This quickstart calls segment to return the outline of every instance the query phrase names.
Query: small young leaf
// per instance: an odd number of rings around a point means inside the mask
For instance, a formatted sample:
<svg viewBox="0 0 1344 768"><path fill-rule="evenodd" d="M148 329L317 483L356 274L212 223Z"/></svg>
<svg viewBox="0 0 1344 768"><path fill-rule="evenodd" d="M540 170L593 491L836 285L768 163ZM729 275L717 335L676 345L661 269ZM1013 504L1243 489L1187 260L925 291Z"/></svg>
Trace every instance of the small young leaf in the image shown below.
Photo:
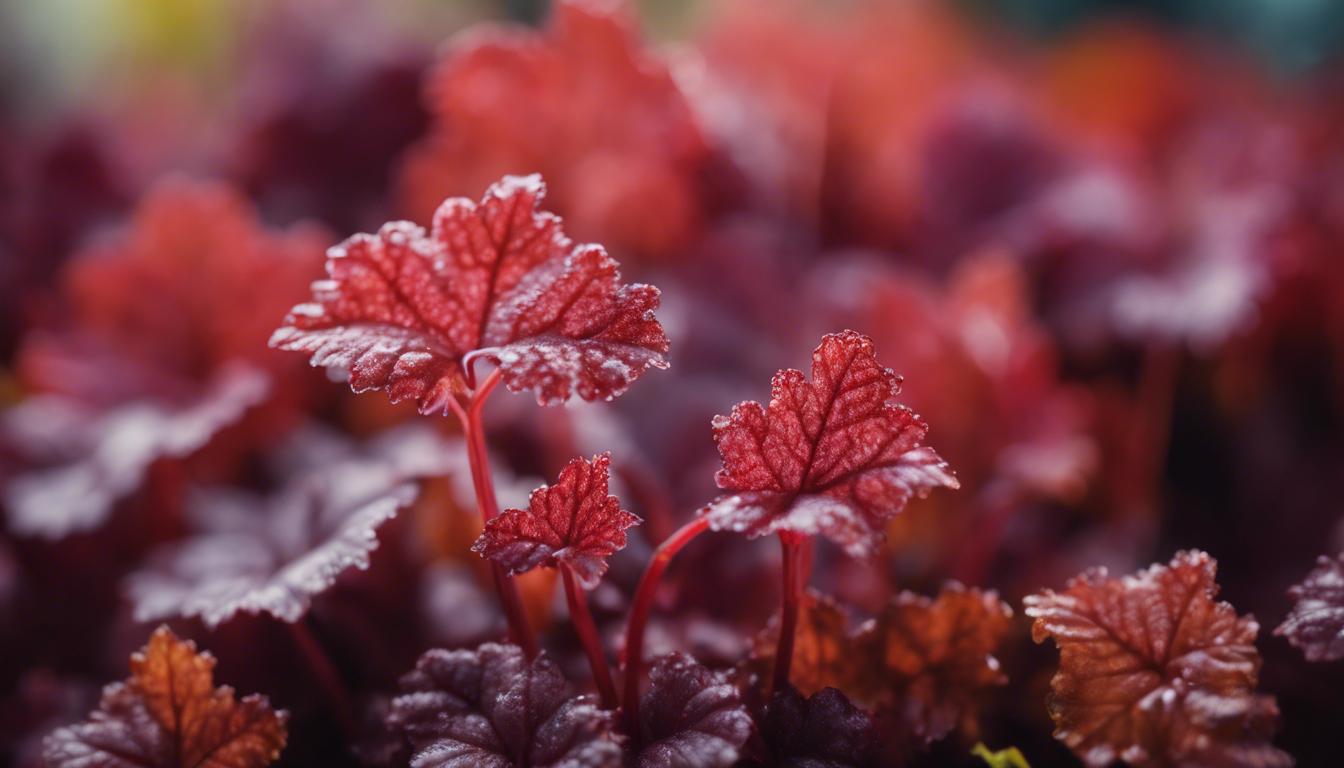
<svg viewBox="0 0 1344 768"><path fill-rule="evenodd" d="M567 698L565 682L556 664L542 656L529 663L519 647L490 643L474 651L430 650L401 681L402 695L393 700L387 719L388 728L404 737L414 751L410 761L412 768L587 768L618 768L622 765L624 737L615 732L615 713L600 709L591 697Z"/></svg>
<svg viewBox="0 0 1344 768"><path fill-rule="evenodd" d="M833 688L825 688L805 699L795 688L787 685L776 693L760 727L760 732L771 754L770 765L785 768L856 768L873 765L877 762L879 740L876 724L872 718L856 707L839 691Z"/></svg>
<svg viewBox="0 0 1344 768"><path fill-rule="evenodd" d="M1063 594L1048 591L1025 598L1027 614L1036 619L1032 635L1038 643L1053 635L1061 653L1060 669L1053 680L1049 705L1058 737L1091 767L1102 768L1119 759L1135 767L1174 765L1221 765L1290 766L1293 759L1269 745L1278 713L1272 697L1254 693L1261 661L1253 643L1259 627L1251 617L1238 617L1230 604L1216 601L1216 562L1202 551L1179 552L1168 565L1158 565L1122 579L1112 579L1100 568L1072 580Z"/></svg>
<svg viewBox="0 0 1344 768"><path fill-rule="evenodd" d="M492 186L478 205L460 197L448 200L436 212L431 233L405 221L386 224L377 235L357 235L328 251L328 279L313 283L314 302L296 306L270 340L273 346L312 354L312 363L346 373L354 391L385 388L392 400L415 399L423 414L447 410L449 399L462 390L472 354L497 362L507 385L514 391L535 390L542 404L564 401L572 392L587 400L616 397L648 367L666 368L667 339L654 314L660 294L652 285L621 285L615 261L598 245L574 246L562 231L560 219L537 208L546 190L539 176L507 177Z"/></svg>
<svg viewBox="0 0 1344 768"><path fill-rule="evenodd" d="M911 410L886 402L899 391L900 378L877 363L871 341L855 331L827 335L814 353L811 383L797 370L783 370L774 377L768 409L750 401L735 406L731 417L716 417L713 430L724 463L715 480L727 492L701 511L715 530L735 530L755 537L779 531L828 536L856 557L871 556L885 539L883 525L902 509L911 496L925 496L934 486L959 487L956 478L933 450L920 445L928 429Z"/></svg>
<svg viewBox="0 0 1344 768"><path fill-rule="evenodd" d="M977 743L972 750L972 754L981 758L992 768L1030 768L1029 764L1018 748L1012 747L992 752L982 743Z"/></svg>
<svg viewBox="0 0 1344 768"><path fill-rule="evenodd" d="M497 561L512 573L522 573L542 565L558 568L561 562L570 566L585 589L595 588L607 567L606 558L626 545L626 529L643 522L640 518L620 508L620 500L608 494L609 454L601 454L589 462L581 458L572 460L562 471L555 486L543 486L532 493L528 510L510 509L487 523L484 531L472 549L485 557Z"/></svg>
<svg viewBox="0 0 1344 768"><path fill-rule="evenodd" d="M169 545L151 557L151 568L132 575L126 587L139 621L179 616L197 616L213 628L241 612L268 613L285 622L296 622L307 610L313 597L328 589L345 569L369 567L370 552L378 546L377 528L414 500L417 490L413 479L435 473L435 465L421 457L350 458L301 474L274 497L263 499L238 491L207 491L192 497L190 512L203 530L195 538Z"/></svg>
<svg viewBox="0 0 1344 768"><path fill-rule="evenodd" d="M275 761L287 740L286 713L273 710L265 697L254 695L236 701L232 688L213 686L214 659L209 653L196 653L194 643L179 641L165 626L154 632L145 648L131 657L131 676L127 681L106 686L99 708L83 723L59 729L46 738L43 761L51 768L262 768Z"/></svg>
<svg viewBox="0 0 1344 768"><path fill-rule="evenodd" d="M722 674L709 670L685 654L673 653L660 658L650 671L650 689L641 700L639 741L642 746L636 759L636 768L673 768L692 765L704 768L729 768L739 759L741 749L752 733L752 719L737 691Z"/></svg>
<svg viewBox="0 0 1344 768"><path fill-rule="evenodd" d="M1292 587L1288 592L1297 602L1285 621L1274 630L1274 634L1287 637L1290 643L1302 649L1307 659L1313 661L1332 661L1344 657L1344 560L1322 556L1318 561L1317 566L1301 583Z"/></svg>

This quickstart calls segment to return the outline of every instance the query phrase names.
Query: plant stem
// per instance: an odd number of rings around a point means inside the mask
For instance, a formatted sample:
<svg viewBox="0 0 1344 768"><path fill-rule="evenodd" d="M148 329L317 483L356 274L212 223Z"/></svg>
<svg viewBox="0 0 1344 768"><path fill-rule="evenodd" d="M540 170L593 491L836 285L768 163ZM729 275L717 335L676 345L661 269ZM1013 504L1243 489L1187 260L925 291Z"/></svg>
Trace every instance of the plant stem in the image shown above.
<svg viewBox="0 0 1344 768"><path fill-rule="evenodd" d="M783 602L779 641L777 647L774 673L768 697L773 698L774 693L788 684L799 612L803 593L803 545L808 537L788 531L781 531L779 535L783 551Z"/></svg>
<svg viewBox="0 0 1344 768"><path fill-rule="evenodd" d="M291 634L301 654L320 687L342 733L347 739L354 736L356 727L351 700L346 688L329 657L315 637L309 627L307 616L288 624Z"/></svg>
<svg viewBox="0 0 1344 768"><path fill-rule="evenodd" d="M579 636L588 658L601 699L601 704L604 709L615 709L618 704L616 689L610 671L604 650L584 594L571 569L567 564L561 563L560 568L572 622Z"/></svg>
<svg viewBox="0 0 1344 768"><path fill-rule="evenodd" d="M638 702L643 654L643 644L646 624L652 607L654 595L662 575L673 556L698 535L708 529L708 523L705 518L697 517L676 532L658 547L646 568L632 602L627 627L624 651L625 669L623 705L632 734L638 729Z"/></svg>
<svg viewBox="0 0 1344 768"><path fill-rule="evenodd" d="M449 404L461 422L467 444L469 463L475 493L483 524L498 516L499 512L484 434L482 413L486 399L500 380L501 373L497 368L476 388L465 410L454 397ZM539 646L526 614L516 583L500 564L491 561L493 579L508 621L510 639L524 650L530 659L539 654Z"/></svg>

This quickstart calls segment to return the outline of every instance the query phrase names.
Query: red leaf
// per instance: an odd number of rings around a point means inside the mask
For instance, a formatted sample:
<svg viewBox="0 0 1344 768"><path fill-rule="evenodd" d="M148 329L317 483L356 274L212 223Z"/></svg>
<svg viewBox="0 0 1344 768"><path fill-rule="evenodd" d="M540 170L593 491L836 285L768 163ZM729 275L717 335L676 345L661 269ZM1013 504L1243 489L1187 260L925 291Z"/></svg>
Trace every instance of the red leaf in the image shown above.
<svg viewBox="0 0 1344 768"><path fill-rule="evenodd" d="M529 663L519 647L490 643L474 651L430 650L420 658L415 669L401 678L402 695L393 701L387 722L389 728L405 737L415 751L409 762L413 768L506 768L511 766L537 768L580 766L595 768L619 768L623 761L623 737L615 732L615 713L599 709L592 697L567 698L565 681L555 663L542 656Z"/></svg>
<svg viewBox="0 0 1344 768"><path fill-rule="evenodd" d="M449 199L436 212L431 233L407 222L388 223L375 235L356 235L330 251L327 269L330 279L313 283L315 302L296 306L271 339L272 346L311 353L313 364L347 372L354 391L385 388L392 400L415 399L423 414L448 409L448 399L462 390L469 358L480 356L497 363L510 390L535 390L542 404L564 401L572 392L587 400L616 397L648 367L666 368L667 338L652 312L658 305L658 290L648 285L620 285L616 263L597 245L574 246L563 233L559 218L536 209L546 189L538 175L506 178L491 187L479 205L462 198Z"/></svg>
<svg viewBox="0 0 1344 768"><path fill-rule="evenodd" d="M772 755L770 765L794 768L855 768L876 764L879 742L876 724L872 718L856 707L837 689L825 688L805 699L793 686L786 686L774 696L760 728L761 734Z"/></svg>
<svg viewBox="0 0 1344 768"><path fill-rule="evenodd" d="M1288 592L1297 602L1285 621L1273 633L1284 636L1295 646L1302 649L1307 659L1314 661L1332 661L1344 657L1344 560L1321 556L1316 567L1301 583L1292 587Z"/></svg>
<svg viewBox="0 0 1344 768"><path fill-rule="evenodd" d="M641 749L635 762L636 768L675 768L679 766L699 766L703 768L726 768L735 764L745 743L752 733L752 720L737 691L722 674L709 670L685 654L675 653L660 658L650 672L650 689L642 698L639 710Z"/></svg>
<svg viewBox="0 0 1344 768"><path fill-rule="evenodd" d="M593 457L591 464L581 458L572 460L562 471L556 484L533 491L528 510L510 509L487 523L484 531L472 549L487 558L497 561L512 573L522 573L542 565L558 568L561 562L569 565L585 589L595 588L607 567L606 558L626 545L626 529L643 522L640 518L620 508L620 500L608 494L609 453Z"/></svg>
<svg viewBox="0 0 1344 768"><path fill-rule="evenodd" d="M1094 768L1122 760L1133 766L1202 765L1289 766L1293 759L1268 744L1278 712L1272 697L1255 694L1261 659L1253 644L1259 627L1251 617L1238 617L1231 604L1214 601L1216 563L1206 553L1179 552L1168 565L1155 565L1132 576L1111 580L1103 569L1092 570L1071 581L1065 593L1046 592L1026 598L1026 613L1036 619L1032 635L1038 643L1053 635L1061 651L1060 670L1053 680L1049 706L1057 727L1055 735Z"/></svg>
<svg viewBox="0 0 1344 768"><path fill-rule="evenodd" d="M437 119L427 138L411 150L398 182L409 217L424 222L446 196L472 194L503 175L540 172L553 186L552 209L564 217L577 237L599 241L622 253L665 254L686 241L704 216L700 178L710 151L692 110L665 63L642 48L633 20L614 3L556 2L544 30L522 27L477 27L456 38L426 84L426 100Z"/></svg>
<svg viewBox="0 0 1344 768"><path fill-rule="evenodd" d="M313 598L329 589L348 568L368 569L371 552L378 547L378 528L412 502L418 494L414 479L440 474L442 468L424 458L402 454L394 443L405 441L425 447L429 456L447 454L444 446L431 447L403 430L394 430L383 443L393 443L370 456L328 459L324 466L296 475L285 488L270 498L259 498L237 490L211 490L191 497L189 511L202 529L197 536L167 546L152 556L150 567L131 576L126 587L140 622L187 615L199 618L213 628L240 613L268 613L285 622L296 622L307 611Z"/></svg>
<svg viewBox="0 0 1344 768"><path fill-rule="evenodd" d="M131 656L131 679L105 687L99 708L83 723L59 729L46 738L43 762L53 768L262 768L276 760L287 739L286 713L273 710L265 697L254 695L236 701L231 687L214 688L213 677L214 658L208 653L196 653L194 643L180 641L165 627L159 628L142 651Z"/></svg>
<svg viewBox="0 0 1344 768"><path fill-rule="evenodd" d="M753 537L780 531L829 536L854 556L871 556L884 539L883 527L915 494L923 498L934 486L959 487L956 478L933 450L920 445L928 429L911 410L886 402L899 391L900 378L877 363L871 341L856 332L827 335L814 353L811 383L797 370L783 370L774 377L768 409L749 401L735 407L731 417L716 417L713 430L724 463L716 478L719 487L729 491L701 511L714 529L744 532Z"/></svg>

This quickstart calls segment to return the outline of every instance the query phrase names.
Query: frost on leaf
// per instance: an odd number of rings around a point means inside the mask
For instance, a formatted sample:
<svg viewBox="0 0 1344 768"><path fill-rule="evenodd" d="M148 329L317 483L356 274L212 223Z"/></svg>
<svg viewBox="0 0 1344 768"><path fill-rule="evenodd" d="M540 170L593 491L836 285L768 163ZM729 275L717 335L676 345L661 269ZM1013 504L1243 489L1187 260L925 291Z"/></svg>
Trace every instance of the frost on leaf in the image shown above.
<svg viewBox="0 0 1344 768"><path fill-rule="evenodd" d="M695 115L665 62L645 49L624 3L556 2L544 28L489 26L472 28L453 40L427 82L426 101L436 120L425 140L411 149L398 179L404 207L413 220L426 221L445 196L473 194L505 174L540 172L552 186L551 209L563 216L577 237L604 243L621 253L666 254L685 242L703 217L700 173L710 152Z"/></svg>
<svg viewBox="0 0 1344 768"><path fill-rule="evenodd" d="M194 643L181 641L163 626L152 635L146 647L131 657L131 678L105 687L100 705L85 722L59 729L48 736L44 744L44 764L53 768L263 768L278 758L287 738L286 713L273 710L265 697L253 695L237 700L231 687L214 687L213 677L214 659L209 653L196 653Z"/></svg>
<svg viewBox="0 0 1344 768"><path fill-rule="evenodd" d="M562 471L555 485L538 489L531 494L528 510L510 509L488 522L472 550L499 563L512 573L521 573L540 566L558 567L562 562L571 568L585 589L595 588L607 567L606 558L626 545L626 529L642 522L640 518L622 509L617 498L608 494L610 454L601 454L589 462L581 458L572 460Z"/></svg>
<svg viewBox="0 0 1344 768"><path fill-rule="evenodd" d="M1027 614L1035 619L1032 636L1038 643L1053 635L1061 653L1060 669L1052 681L1049 708L1057 727L1055 734L1090 766L1100 768L1120 759L1133 766L1204 765L1289 766L1293 760L1269 744L1278 714L1273 698L1254 693L1261 662L1253 643L1259 627L1251 617L1238 617L1231 604L1216 602L1215 561L1203 552L1179 552L1168 565L1155 565L1132 576L1114 579L1098 568L1072 580L1063 594L1049 591L1025 598Z"/></svg>
<svg viewBox="0 0 1344 768"><path fill-rule="evenodd" d="M1008 633L1012 611L993 593L967 588L951 582L934 600L905 591L893 599L876 618L864 622L851 632L847 613L829 597L811 592L800 612L790 680L806 695L830 686L841 690L855 703L878 714L888 729L900 732L896 740L903 746L921 747L944 737L974 714L977 702L988 689L1008 682L993 654ZM765 681L773 667L778 639L778 625L772 625L755 641L745 672L757 683Z"/></svg>
<svg viewBox="0 0 1344 768"><path fill-rule="evenodd" d="M640 750L635 763L636 768L672 768L692 765L707 768L726 768L736 763L742 748L752 733L752 720L736 689L723 674L709 670L684 653L674 653L659 658L650 673L650 689L641 700L639 731Z"/></svg>
<svg viewBox="0 0 1344 768"><path fill-rule="evenodd" d="M556 664L543 656L529 663L521 649L514 646L489 643L474 651L430 650L401 681L401 695L393 700L386 722L389 729L406 739L412 750L411 768L537 768L566 767L619 768L623 760L622 737L615 730L615 713L600 709L592 697L567 697L566 684Z"/></svg>
<svg viewBox="0 0 1344 768"><path fill-rule="evenodd" d="M928 428L908 408L886 402L899 391L900 378L877 363L871 340L856 332L827 335L813 354L812 382L797 370L781 370L772 381L772 398L767 408L751 401L738 404L730 417L716 417L712 426L724 463L715 480L727 492L701 511L714 529L746 532L751 538L779 531L828 536L856 557L871 556L885 539L884 526L914 496L924 497L934 486L959 487L955 477L932 448L920 447Z"/></svg>
<svg viewBox="0 0 1344 768"><path fill-rule="evenodd" d="M795 688L787 685L776 693L760 725L760 733L771 754L769 765L787 768L855 768L877 764L879 740L877 726L871 717L856 707L839 691L833 688L825 688L806 698Z"/></svg>
<svg viewBox="0 0 1344 768"><path fill-rule="evenodd" d="M1274 630L1275 634L1287 637L1292 644L1302 649L1307 659L1313 661L1332 661L1344 657L1344 560L1322 556L1318 561L1317 567L1303 581L1289 590L1289 595L1297 601L1293 609L1283 623Z"/></svg>
<svg viewBox="0 0 1344 768"><path fill-rule="evenodd" d="M72 398L55 395L37 395L26 400L5 415L5 437L16 444L37 467L12 479L3 490L11 530L17 535L59 539L72 534L93 530L105 523L115 504L141 487L147 470L156 460L185 458L205 446L219 430L238 421L248 409L262 402L270 391L270 378L259 370L238 364L223 367L216 382L193 401L180 405L154 400L135 401L103 411L85 406Z"/></svg>
<svg viewBox="0 0 1344 768"><path fill-rule="evenodd" d="M417 490L414 479L433 473L434 467L419 457L348 458L296 476L288 485L267 499L240 491L204 490L190 498L188 512L200 529L197 536L167 546L151 556L150 567L131 576L126 587L139 621L181 616L199 617L212 628L240 613L268 613L288 623L299 620L315 596L332 586L347 568L368 568L371 553L378 545L377 528L414 500Z"/></svg>
<svg viewBox="0 0 1344 768"><path fill-rule="evenodd" d="M471 358L481 357L498 363L505 383L514 391L535 390L541 403L559 403L573 394L588 400L617 397L648 367L666 368L667 339L654 314L660 294L652 285L621 285L616 264L600 245L574 245L562 231L559 218L536 209L546 190L539 176L507 177L490 187L480 204L461 198L448 199L437 209L430 232L407 222L388 223L375 235L357 235L328 251L328 279L313 283L314 301L296 306L270 340L272 346L312 354L312 364L342 372L356 391L385 388L392 400L415 399L423 414L447 410L449 399L463 390Z"/></svg>

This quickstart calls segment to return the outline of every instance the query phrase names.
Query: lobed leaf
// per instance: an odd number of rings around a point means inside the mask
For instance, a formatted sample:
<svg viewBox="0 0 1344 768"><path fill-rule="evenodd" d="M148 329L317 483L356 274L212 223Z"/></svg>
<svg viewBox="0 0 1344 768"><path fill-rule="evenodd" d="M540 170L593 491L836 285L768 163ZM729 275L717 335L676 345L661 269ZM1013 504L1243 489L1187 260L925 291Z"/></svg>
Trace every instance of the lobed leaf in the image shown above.
<svg viewBox="0 0 1344 768"><path fill-rule="evenodd" d="M752 720L736 689L722 673L711 671L686 654L674 653L659 658L650 672L650 690L642 697L639 712L639 742L642 746L635 760L636 768L675 768L679 766L699 766L703 768L727 768L735 764L753 729Z"/></svg>
<svg viewBox="0 0 1344 768"><path fill-rule="evenodd" d="M414 768L619 768L623 761L623 737L615 731L615 713L600 709L591 697L567 698L565 681L555 663L542 656L529 663L521 649L514 646L488 643L473 651L430 650L401 681L402 694L393 700L386 720L388 728L406 738L414 752L409 763Z"/></svg>
<svg viewBox="0 0 1344 768"><path fill-rule="evenodd" d="M85 722L54 731L44 742L44 763L51 768L263 768L277 759L287 739L286 712L273 710L264 696L252 695L237 701L230 687L215 687L213 681L214 658L208 653L198 653L193 642L179 640L165 627L157 629L144 649L131 657L131 676L127 681L106 686L100 706Z"/></svg>
<svg viewBox="0 0 1344 768"><path fill-rule="evenodd" d="M568 565L585 588L594 589L607 568L606 558L626 545L626 529L643 522L640 518L620 508L620 500L608 494L610 454L600 454L590 462L580 458L572 460L562 471L555 486L543 486L532 493L528 510L510 509L488 522L472 550L499 563L512 573L522 573L542 565L558 568L561 563Z"/></svg>
<svg viewBox="0 0 1344 768"><path fill-rule="evenodd" d="M513 391L534 390L543 404L561 402L574 393L586 400L616 397L648 367L666 368L667 338L653 314L660 296L653 286L620 284L616 262L598 245L574 246L562 231L560 219L537 209L546 189L539 175L524 177L509 176L491 186L479 204L460 198L447 199L437 211L430 233L408 222L387 223L377 235L357 235L328 251L328 279L313 283L314 301L296 306L270 340L272 346L312 354L312 363L346 373L353 390L386 389L392 400L415 399L422 413L446 412L450 398L464 389L471 358L482 357L498 364L505 382Z"/></svg>
<svg viewBox="0 0 1344 768"><path fill-rule="evenodd" d="M1063 594L1048 590L1026 598L1026 613L1035 619L1032 636L1038 643L1053 635L1061 653L1060 669L1052 681L1049 708L1057 727L1054 734L1090 766L1100 768L1120 759L1133 766L1202 765L1289 766L1293 759L1269 745L1278 712L1272 697L1254 693L1261 661L1253 643L1259 627L1252 617L1239 617L1229 603L1216 601L1216 562L1202 551L1179 552L1168 565L1155 565L1132 576L1112 580L1103 569L1094 569L1071 581Z"/></svg>
<svg viewBox="0 0 1344 768"><path fill-rule="evenodd" d="M828 536L855 557L872 556L885 539L884 526L914 496L924 497L934 486L959 487L956 478L932 449L920 446L928 429L909 409L886 402L899 391L900 378L877 363L871 340L853 331L827 335L813 354L812 382L797 370L781 370L772 381L772 398L767 408L750 401L734 407L731 417L716 417L713 430L724 463L715 480L728 493L701 510L713 529L746 532L751 538L779 531Z"/></svg>
<svg viewBox="0 0 1344 768"><path fill-rule="evenodd" d="M1303 581L1289 590L1289 595L1297 601L1285 621L1274 630L1274 634L1284 636L1295 646L1302 649L1307 659L1313 661L1332 661L1344 657L1344 563L1341 559L1321 556L1316 567Z"/></svg>
<svg viewBox="0 0 1344 768"><path fill-rule="evenodd" d="M776 693L760 725L760 733L771 754L770 765L782 768L855 768L876 764L879 740L876 723L871 717L856 707L839 691L833 688L824 688L805 699L796 688L787 685Z"/></svg>
<svg viewBox="0 0 1344 768"><path fill-rule="evenodd" d="M393 454L346 458L297 475L286 487L268 499L238 491L218 490L199 492L189 499L189 512L202 529L195 537L166 546L151 556L150 567L129 577L125 588L140 622L178 616L198 617L212 628L240 613L268 613L285 622L295 622L307 611L313 598L330 588L346 569L369 567L371 551L378 546L377 528L411 503L418 494L414 479L438 474L436 465L422 455L410 456ZM430 454L443 454L441 445Z"/></svg>

